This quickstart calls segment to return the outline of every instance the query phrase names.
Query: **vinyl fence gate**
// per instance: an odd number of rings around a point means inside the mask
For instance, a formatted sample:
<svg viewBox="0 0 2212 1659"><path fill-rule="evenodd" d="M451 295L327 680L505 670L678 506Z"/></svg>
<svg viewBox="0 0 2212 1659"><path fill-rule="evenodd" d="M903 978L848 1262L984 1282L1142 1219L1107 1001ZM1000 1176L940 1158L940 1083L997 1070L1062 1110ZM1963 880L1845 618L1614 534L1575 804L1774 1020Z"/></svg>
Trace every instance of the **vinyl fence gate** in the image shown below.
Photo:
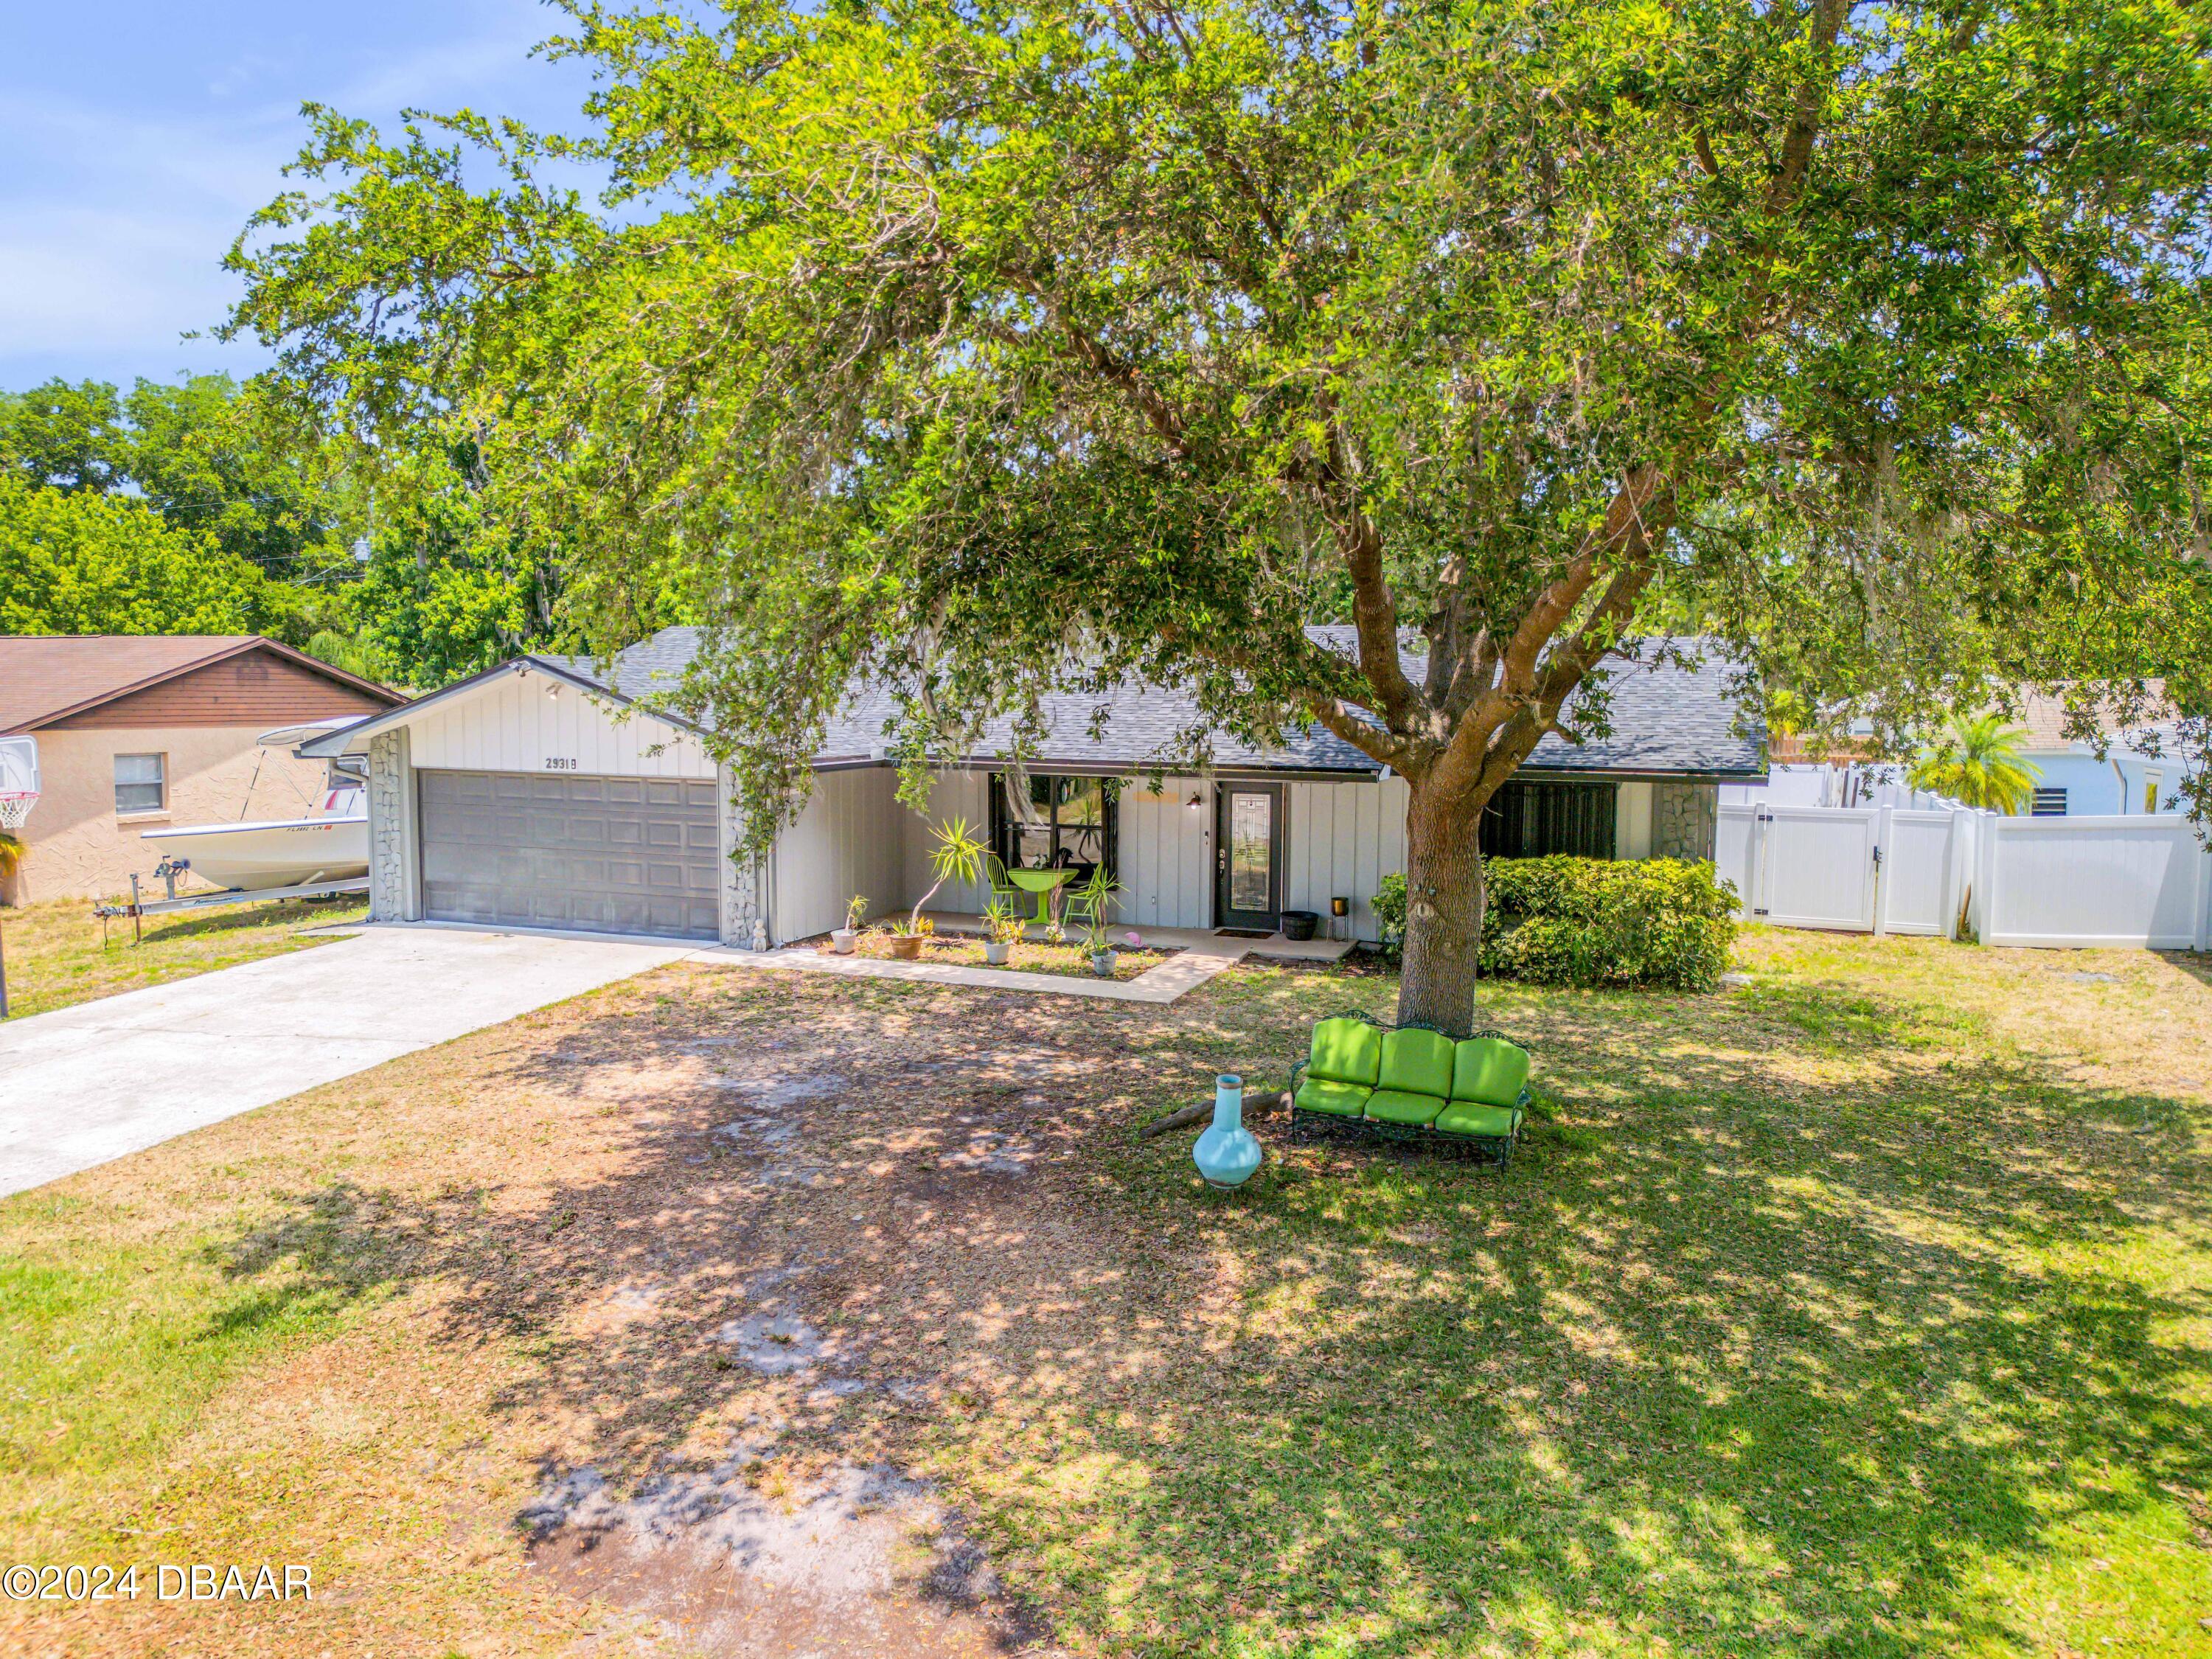
<svg viewBox="0 0 2212 1659"><path fill-rule="evenodd" d="M1962 890L1963 848L1957 813L1889 807L1838 808L1784 805L1722 806L1716 836L1718 873L1735 885L1746 916L1779 926L1866 933L1946 935L1951 932Z"/></svg>

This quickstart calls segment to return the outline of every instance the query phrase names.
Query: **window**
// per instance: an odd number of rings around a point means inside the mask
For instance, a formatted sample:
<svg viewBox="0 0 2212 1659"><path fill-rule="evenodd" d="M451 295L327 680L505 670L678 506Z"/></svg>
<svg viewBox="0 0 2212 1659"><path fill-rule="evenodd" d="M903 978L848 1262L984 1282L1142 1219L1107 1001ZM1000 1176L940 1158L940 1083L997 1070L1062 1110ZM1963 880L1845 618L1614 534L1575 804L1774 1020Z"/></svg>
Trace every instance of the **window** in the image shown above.
<svg viewBox="0 0 2212 1659"><path fill-rule="evenodd" d="M1618 785L1611 782L1534 781L1513 779L1500 787L1487 806L1480 828L1480 850L1485 858L1524 858L1560 854L1611 860L1615 853Z"/></svg>
<svg viewBox="0 0 2212 1659"><path fill-rule="evenodd" d="M2158 812L2162 776L2162 773L2149 770L2145 775L2142 811L2148 815Z"/></svg>
<svg viewBox="0 0 2212 1659"><path fill-rule="evenodd" d="M2038 787L2032 791L2031 816L2065 816L2068 812L2068 792L2065 787Z"/></svg>
<svg viewBox="0 0 2212 1659"><path fill-rule="evenodd" d="M992 848L1008 867L1072 866L1083 872L1102 863L1110 871L1115 867L1115 788L1111 781L1097 778L1030 775L1026 792L1019 791L1008 775L994 775Z"/></svg>
<svg viewBox="0 0 2212 1659"><path fill-rule="evenodd" d="M115 811L119 815L161 811L166 807L165 756L158 754L118 754L113 758Z"/></svg>

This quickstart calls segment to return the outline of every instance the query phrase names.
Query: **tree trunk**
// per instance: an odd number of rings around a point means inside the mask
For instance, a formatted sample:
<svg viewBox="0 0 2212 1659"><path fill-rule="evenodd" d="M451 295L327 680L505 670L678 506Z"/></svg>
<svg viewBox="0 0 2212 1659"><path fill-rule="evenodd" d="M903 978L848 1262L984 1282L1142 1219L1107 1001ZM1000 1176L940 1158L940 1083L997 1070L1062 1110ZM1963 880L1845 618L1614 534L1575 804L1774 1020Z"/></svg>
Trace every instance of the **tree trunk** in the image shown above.
<svg viewBox="0 0 2212 1659"><path fill-rule="evenodd" d="M1480 823L1487 796L1474 797L1466 790L1449 790L1430 781L1410 781L1407 812L1407 908L1398 1020L1431 1025L1456 1038L1474 1030L1477 973L1486 890L1479 851Z"/></svg>

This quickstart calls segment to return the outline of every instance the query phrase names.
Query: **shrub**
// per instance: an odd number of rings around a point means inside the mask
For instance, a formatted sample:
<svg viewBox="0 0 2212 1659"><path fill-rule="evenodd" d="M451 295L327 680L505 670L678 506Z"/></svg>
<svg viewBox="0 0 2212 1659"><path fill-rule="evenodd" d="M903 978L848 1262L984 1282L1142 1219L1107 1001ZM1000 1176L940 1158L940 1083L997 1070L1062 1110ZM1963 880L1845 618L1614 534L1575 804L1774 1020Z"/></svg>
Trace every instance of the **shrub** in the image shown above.
<svg viewBox="0 0 2212 1659"><path fill-rule="evenodd" d="M1407 902L1406 875L1400 872L1383 876L1371 902L1378 926L1382 953L1387 960L1395 962L1402 957Z"/></svg>
<svg viewBox="0 0 2212 1659"><path fill-rule="evenodd" d="M1713 990L1725 970L1735 930L1735 896L1709 862L1667 860L1616 861L1567 857L1486 862L1487 905L1480 969L1486 975L1550 985L1590 987L1637 986L1697 991Z"/></svg>
<svg viewBox="0 0 2212 1659"><path fill-rule="evenodd" d="M1562 857L1486 860L1486 912L1479 970L1486 975L1562 986L1638 986L1700 991L1714 989L1726 965L1735 931L1733 890L1717 880L1712 863L1664 860L1630 862ZM1407 907L1406 877L1401 873L1384 877L1372 901L1383 954L1394 962L1401 957Z"/></svg>

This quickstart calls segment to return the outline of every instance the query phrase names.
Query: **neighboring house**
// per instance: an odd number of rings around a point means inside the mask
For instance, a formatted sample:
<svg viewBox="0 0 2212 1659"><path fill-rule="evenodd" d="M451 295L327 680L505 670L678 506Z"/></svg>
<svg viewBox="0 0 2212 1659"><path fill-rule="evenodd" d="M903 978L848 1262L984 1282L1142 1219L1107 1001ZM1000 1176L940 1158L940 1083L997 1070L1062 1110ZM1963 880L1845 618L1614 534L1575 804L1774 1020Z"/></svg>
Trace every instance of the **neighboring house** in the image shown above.
<svg viewBox="0 0 2212 1659"><path fill-rule="evenodd" d="M258 743L260 733L284 725L380 712L404 702L402 696L258 635L119 636L0 636L0 736L28 735L36 739L43 793L22 830L27 854L8 902L124 893L133 873L149 878L161 854L137 837L144 830L207 822L295 817L325 788L326 766Z"/></svg>
<svg viewBox="0 0 2212 1659"><path fill-rule="evenodd" d="M1133 927L1273 927L1285 908L1329 914L1332 897L1346 898L1352 937L1376 937L1370 902L1382 877L1404 868L1405 783L1318 728L1265 752L1222 741L1204 775L1151 769L1196 714L1180 693L1135 687L1108 700L1102 736L1089 732L1097 699L1066 696L1048 706L1049 735L1018 800L1006 770L1003 727L939 767L927 821L895 800L896 771L884 752L888 698L863 692L840 714L816 758L814 795L761 865L739 869L729 856L738 834L728 787L693 728L631 702L676 684L696 647L696 630L674 628L623 653L604 674L586 659L529 655L302 747L303 755L368 757L374 915L378 920L495 923L754 942L756 926L775 945L836 926L849 896L864 893L878 915L912 903L927 887L931 823L957 816L983 830L1008 865L1105 862L1127 888L1116 920ZM1566 851L1601 857L1712 856L1718 783L1762 775L1762 736L1738 734L1723 671L1626 665L1613 680L1610 738L1578 747L1549 735L1494 803L1485 825L1486 850L1505 856ZM987 895L948 886L934 902L946 910L976 911Z"/></svg>
<svg viewBox="0 0 2212 1659"><path fill-rule="evenodd" d="M2066 705L2061 699L2031 692L2023 696L2016 723L2028 733L2020 755L2034 774L2031 812L2038 816L2130 815L2179 811L2179 789L2185 773L2178 732L2160 726L2160 755L2144 755L2134 744L2140 732L2100 710L2096 724L2105 738L2102 756L2090 741L2068 737Z"/></svg>

